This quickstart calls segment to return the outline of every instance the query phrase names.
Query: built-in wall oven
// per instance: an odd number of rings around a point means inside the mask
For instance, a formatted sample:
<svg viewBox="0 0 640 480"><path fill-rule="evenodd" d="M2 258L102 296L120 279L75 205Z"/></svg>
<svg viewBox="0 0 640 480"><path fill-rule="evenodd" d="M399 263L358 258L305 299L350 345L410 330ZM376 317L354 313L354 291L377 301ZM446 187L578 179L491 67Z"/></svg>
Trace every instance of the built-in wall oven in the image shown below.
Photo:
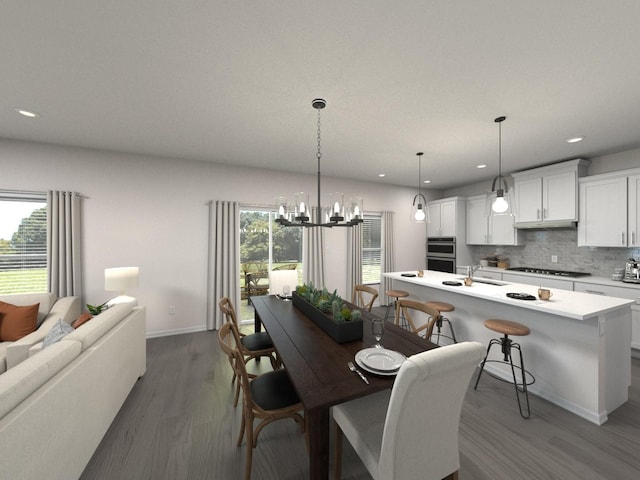
<svg viewBox="0 0 640 480"><path fill-rule="evenodd" d="M440 271L450 273L456 273L456 241L455 237L427 237L426 253L426 269L431 270Z"/></svg>

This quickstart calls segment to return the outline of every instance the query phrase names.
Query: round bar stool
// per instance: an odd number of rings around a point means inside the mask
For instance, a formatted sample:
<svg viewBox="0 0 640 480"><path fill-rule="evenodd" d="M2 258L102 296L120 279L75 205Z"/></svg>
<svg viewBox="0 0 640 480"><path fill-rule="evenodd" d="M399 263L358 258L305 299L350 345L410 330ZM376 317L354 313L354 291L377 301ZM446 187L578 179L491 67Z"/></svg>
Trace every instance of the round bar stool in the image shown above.
<svg viewBox="0 0 640 480"><path fill-rule="evenodd" d="M396 300L393 301L394 312L394 319L395 317L395 313L398 307L397 303L400 298L404 298L409 296L408 292L401 290L388 290L384 292L388 297L392 297ZM391 308L391 304L388 304L386 309L385 318L384 316L385 322L389 317L389 313ZM408 327L408 325L403 325L403 329Z"/></svg>
<svg viewBox="0 0 640 480"><path fill-rule="evenodd" d="M435 334L437 337L435 343L439 345L440 338L441 336L449 339L453 341L453 343L457 343L457 341L453 327L453 326L450 320L442 315L443 312L451 312L455 310L455 307L451 304L445 302L435 301L430 301L426 304L439 312L439 316L436 320L436 325L435 323L436 330ZM448 324L451 335L446 335L441 333L443 322L445 322Z"/></svg>
<svg viewBox="0 0 640 480"><path fill-rule="evenodd" d="M504 336L499 339L495 338L490 340L485 357L480 366L480 370L474 388L476 390L486 363L491 362L501 363L510 365L513 378L513 382L506 380L488 372L492 376L497 379L514 385L520 413L523 418L530 418L530 410L527 386L534 383L535 379L531 373L525 370L524 365L522 351L520 345L512 341L508 336L528 336L531 330L526 326L519 323L507 320L495 319L489 319L484 322L485 327ZM503 360L487 360L491 349L494 345L500 345L503 356ZM511 353L512 349L518 349L520 360L520 365L514 365ZM526 415L523 411L523 406L520 399L522 393L526 400ZM517 381L516 370L520 370L520 374L521 382ZM528 382L527 375L530 379Z"/></svg>

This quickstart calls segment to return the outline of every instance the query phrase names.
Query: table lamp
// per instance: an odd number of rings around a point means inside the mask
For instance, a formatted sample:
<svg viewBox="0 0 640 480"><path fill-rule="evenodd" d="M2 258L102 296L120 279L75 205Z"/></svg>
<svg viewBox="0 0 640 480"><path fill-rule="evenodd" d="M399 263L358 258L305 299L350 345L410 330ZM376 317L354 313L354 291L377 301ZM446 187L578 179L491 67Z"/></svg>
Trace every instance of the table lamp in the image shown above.
<svg viewBox="0 0 640 480"><path fill-rule="evenodd" d="M138 305L137 298L125 295L125 290L126 290L138 287L139 281L139 267L116 267L105 269L105 291L119 291L120 295L116 298L112 299L107 302L107 307L110 307L116 304L123 303L130 303L134 306Z"/></svg>

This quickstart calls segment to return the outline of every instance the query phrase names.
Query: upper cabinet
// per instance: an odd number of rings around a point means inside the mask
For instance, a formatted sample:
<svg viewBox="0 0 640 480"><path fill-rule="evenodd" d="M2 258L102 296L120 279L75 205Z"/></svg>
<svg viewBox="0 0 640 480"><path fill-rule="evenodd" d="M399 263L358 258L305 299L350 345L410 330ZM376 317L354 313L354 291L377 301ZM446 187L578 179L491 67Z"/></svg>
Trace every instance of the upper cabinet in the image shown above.
<svg viewBox="0 0 640 480"><path fill-rule="evenodd" d="M577 159L561 163L512 174L514 182L515 207L516 217L515 226L520 227L540 227L567 224L578 221L578 178L586 175L588 160Z"/></svg>
<svg viewBox="0 0 640 480"><path fill-rule="evenodd" d="M514 217L507 215L496 215L488 216L487 199L485 195L479 195L467 198L466 203L466 243L470 245L518 245L522 244L523 232L519 231L514 228Z"/></svg>
<svg viewBox="0 0 640 480"><path fill-rule="evenodd" d="M438 200L429 201L427 205L430 220L427 226L427 237L451 237L462 236L464 239L464 203L462 198L458 197L452 197Z"/></svg>
<svg viewBox="0 0 640 480"><path fill-rule="evenodd" d="M578 246L621 247L635 247L640 246L639 230L640 222L640 170L637 169L614 173L598 175L582 178L579 183L580 201L580 215L578 227Z"/></svg>

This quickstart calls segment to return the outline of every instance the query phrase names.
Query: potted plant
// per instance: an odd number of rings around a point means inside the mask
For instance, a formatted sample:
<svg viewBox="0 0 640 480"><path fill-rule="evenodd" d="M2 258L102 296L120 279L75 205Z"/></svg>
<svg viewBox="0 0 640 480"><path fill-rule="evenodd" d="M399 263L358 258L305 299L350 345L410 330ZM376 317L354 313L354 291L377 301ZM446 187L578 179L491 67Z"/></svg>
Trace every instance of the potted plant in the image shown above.
<svg viewBox="0 0 640 480"><path fill-rule="evenodd" d="M104 310L108 307L106 307L107 302L102 303L104 304L96 305L92 305L88 304L86 305L88 312L94 316L98 315Z"/></svg>

